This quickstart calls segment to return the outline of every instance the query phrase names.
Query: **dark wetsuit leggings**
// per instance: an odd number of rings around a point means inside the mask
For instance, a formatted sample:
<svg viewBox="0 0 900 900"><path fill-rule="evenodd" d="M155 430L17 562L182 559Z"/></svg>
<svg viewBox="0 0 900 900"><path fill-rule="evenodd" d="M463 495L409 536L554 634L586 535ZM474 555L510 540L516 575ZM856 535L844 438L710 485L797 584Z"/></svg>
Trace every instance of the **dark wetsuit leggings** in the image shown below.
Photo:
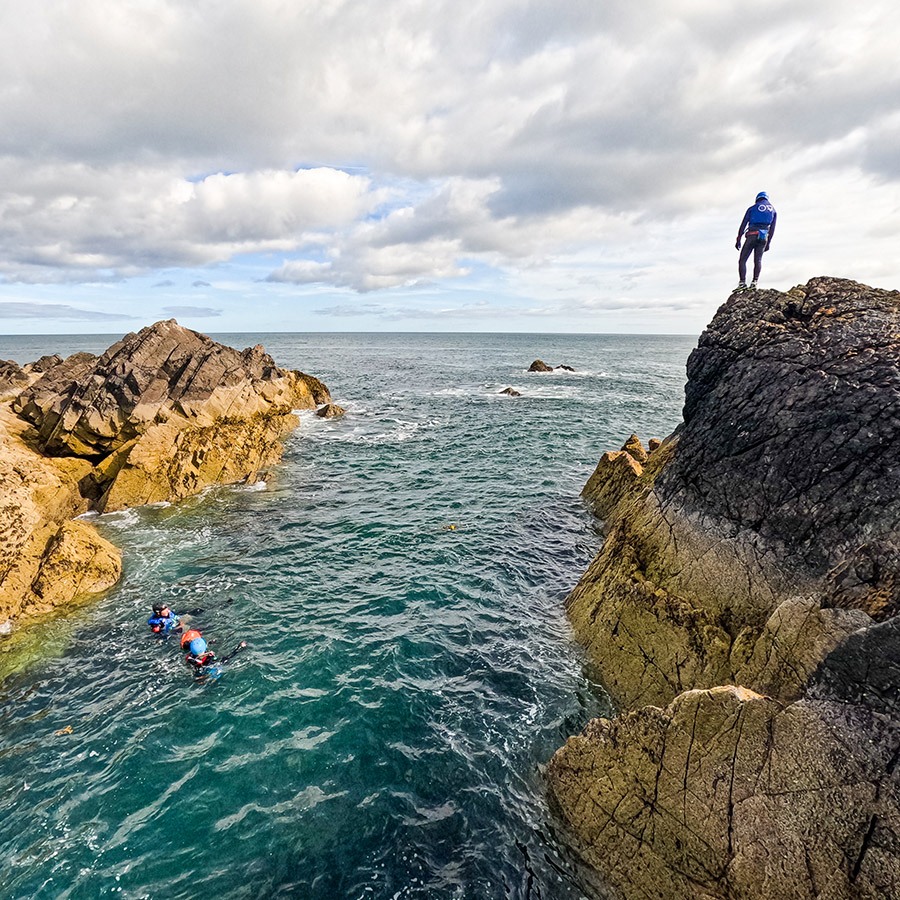
<svg viewBox="0 0 900 900"><path fill-rule="evenodd" d="M746 282L746 277L747 261L752 252L754 255L753 275L752 282L758 282L760 274L763 254L765 251L766 241L758 242L756 234L752 234L745 237L743 245L740 252L738 269L740 282Z"/></svg>

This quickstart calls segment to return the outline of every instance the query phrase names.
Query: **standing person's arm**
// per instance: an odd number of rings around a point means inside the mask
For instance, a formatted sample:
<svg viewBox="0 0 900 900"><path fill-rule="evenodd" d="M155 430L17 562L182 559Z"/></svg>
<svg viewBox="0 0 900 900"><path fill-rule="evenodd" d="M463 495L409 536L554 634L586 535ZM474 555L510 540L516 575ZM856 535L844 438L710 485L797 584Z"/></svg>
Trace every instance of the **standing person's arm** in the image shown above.
<svg viewBox="0 0 900 900"><path fill-rule="evenodd" d="M744 215L740 225L735 244L736 249L740 249L741 238L749 222L750 209L748 208Z"/></svg>
<svg viewBox="0 0 900 900"><path fill-rule="evenodd" d="M770 247L773 238L777 220L777 212L773 212L773 217L772 222L769 229L768 238L765 249L767 252Z"/></svg>

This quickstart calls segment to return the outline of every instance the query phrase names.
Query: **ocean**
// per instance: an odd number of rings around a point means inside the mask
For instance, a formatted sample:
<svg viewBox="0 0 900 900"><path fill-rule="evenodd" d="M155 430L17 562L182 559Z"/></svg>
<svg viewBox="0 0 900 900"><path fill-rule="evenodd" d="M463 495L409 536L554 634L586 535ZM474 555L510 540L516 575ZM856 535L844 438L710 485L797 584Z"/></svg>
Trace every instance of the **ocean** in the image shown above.
<svg viewBox="0 0 900 900"><path fill-rule="evenodd" d="M587 667L565 617L563 601L600 546L603 533L578 496L603 451L618 448L633 430L645 439L668 435L681 419L685 361L697 339L685 336L352 334L214 335L237 348L261 342L280 364L321 377L347 415L329 422L304 412L267 484L215 488L185 502L95 517L97 527L123 550L123 581L101 599L33 629L26 639L42 658L7 675L0 685L0 894L5 898L464 898L580 898L576 861L561 839L547 801L542 772L552 753L592 717L612 713L599 673ZM194 681L175 642L158 640L145 624L157 599L190 617L221 654L245 639L250 646L209 683ZM49 352L104 351L112 336L0 337L0 356L23 363ZM537 358L576 369L529 375L526 368ZM499 393L510 385L521 397Z"/></svg>

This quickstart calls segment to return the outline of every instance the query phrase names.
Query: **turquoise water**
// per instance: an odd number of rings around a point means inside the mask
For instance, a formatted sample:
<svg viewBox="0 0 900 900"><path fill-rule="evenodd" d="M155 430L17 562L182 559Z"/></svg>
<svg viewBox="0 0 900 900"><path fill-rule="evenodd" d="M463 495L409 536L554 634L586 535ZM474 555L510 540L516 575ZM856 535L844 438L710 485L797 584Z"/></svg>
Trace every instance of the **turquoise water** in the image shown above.
<svg viewBox="0 0 900 900"><path fill-rule="evenodd" d="M124 552L124 580L100 601L44 628L44 639L59 655L7 679L0 688L0 892L4 898L274 898L579 898L571 855L559 844L546 803L541 769L561 742L610 707L572 640L561 602L599 547L600 533L577 496L602 450L618 447L633 429L646 438L668 434L680 419L685 360L695 340L687 337L484 335L232 335L219 338L239 347L261 341L279 362L320 376L349 414L327 423L305 412L268 487L217 488L182 504L107 515L94 521ZM223 652L244 638L251 646L212 684L194 682L175 644L155 640L144 623L152 600L167 599L176 610L203 608L193 619ZM0 356L25 362L45 352L106 348L109 338L0 338ZM576 373L525 374L535 357L576 367ZM510 384L524 393L519 399L497 393Z"/></svg>

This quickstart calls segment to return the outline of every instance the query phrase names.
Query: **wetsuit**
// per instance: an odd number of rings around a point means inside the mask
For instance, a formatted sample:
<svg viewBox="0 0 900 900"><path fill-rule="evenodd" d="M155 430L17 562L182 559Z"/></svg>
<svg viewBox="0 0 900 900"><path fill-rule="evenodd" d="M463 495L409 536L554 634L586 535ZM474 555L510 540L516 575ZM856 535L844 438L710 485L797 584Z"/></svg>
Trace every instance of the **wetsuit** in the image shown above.
<svg viewBox="0 0 900 900"><path fill-rule="evenodd" d="M233 651L219 659L218 659L213 651L209 650L198 656L188 653L185 657L185 663L193 669L195 675L200 675L204 674L204 670L214 665L222 665L229 661L236 655L247 647L247 643L243 640Z"/></svg>
<svg viewBox="0 0 900 900"><path fill-rule="evenodd" d="M154 633L168 634L179 627L179 619L177 615L170 611L169 615L165 616L155 613L148 619L148 624Z"/></svg>
<svg viewBox="0 0 900 900"><path fill-rule="evenodd" d="M188 653L185 658L185 662L194 670L195 674L202 674L203 669L216 663L216 655L211 651L208 651L198 656Z"/></svg>
<svg viewBox="0 0 900 900"><path fill-rule="evenodd" d="M760 199L747 209L741 222L737 236L736 245L741 250L738 264L739 280L742 284L746 281L746 269L750 254L754 254L753 283L758 282L760 273L763 253L770 248L776 225L777 213L768 199ZM740 247L741 236L744 235L744 245Z"/></svg>

